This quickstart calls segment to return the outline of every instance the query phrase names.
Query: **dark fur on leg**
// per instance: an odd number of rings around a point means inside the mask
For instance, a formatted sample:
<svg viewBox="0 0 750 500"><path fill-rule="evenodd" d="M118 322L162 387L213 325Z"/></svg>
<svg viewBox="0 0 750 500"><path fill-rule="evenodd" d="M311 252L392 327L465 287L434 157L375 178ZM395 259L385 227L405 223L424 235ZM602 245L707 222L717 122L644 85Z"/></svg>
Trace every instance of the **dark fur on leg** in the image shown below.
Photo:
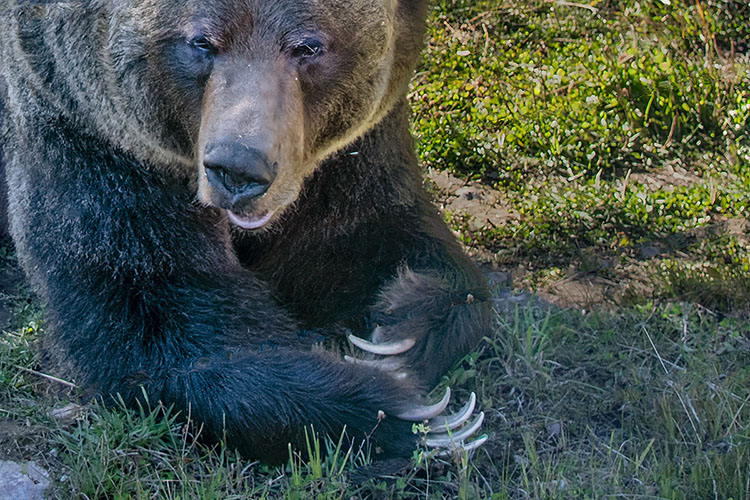
<svg viewBox="0 0 750 500"><path fill-rule="evenodd" d="M133 167L127 155L86 139L62 123L38 123L33 128L59 147L53 152L37 151L24 171L24 180L12 176L14 203L42 203L51 210L30 210L24 235L15 235L22 248L23 264L41 292L48 314L48 329L58 334L46 338L48 351L56 356L61 367L76 359L75 381L103 395L120 395L131 405L145 388L150 399L172 404L204 425L207 437L218 440L225 433L230 443L248 456L276 462L287 457L287 443L302 447L304 426L312 424L319 431L337 437L345 427L352 440L361 442L377 425L373 440L384 456L408 456L417 439L409 439L411 423L391 416L413 404L418 394L412 386L377 370L353 366L321 352L311 351L309 336L301 335L294 321L271 299L266 286L236 261L219 213L194 208L186 182L176 178L168 183L145 170ZM66 161L74 167L53 177L41 174L45 164ZM53 230L58 245L43 245ZM378 425L378 411L391 415ZM213 228L213 232L197 231L195 226ZM65 193L50 200L47 193ZM64 211L79 210L76 217Z"/></svg>

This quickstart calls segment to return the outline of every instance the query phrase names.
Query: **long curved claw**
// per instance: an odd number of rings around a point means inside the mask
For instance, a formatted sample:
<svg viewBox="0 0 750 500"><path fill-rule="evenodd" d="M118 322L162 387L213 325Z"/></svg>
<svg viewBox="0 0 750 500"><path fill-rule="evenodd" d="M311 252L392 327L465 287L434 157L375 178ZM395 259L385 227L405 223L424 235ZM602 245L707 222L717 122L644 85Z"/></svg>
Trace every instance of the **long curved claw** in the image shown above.
<svg viewBox="0 0 750 500"><path fill-rule="evenodd" d="M433 405L417 407L396 415L396 417L405 420L417 422L433 418L442 413L446 408L449 402L451 394L450 388L446 388L445 396L439 402Z"/></svg>
<svg viewBox="0 0 750 500"><path fill-rule="evenodd" d="M431 430L437 433L442 433L451 430L451 431L463 425L471 416L474 410L476 402L476 395L473 391L470 395L469 401L456 413L452 415L440 416L436 417L429 422L429 426Z"/></svg>
<svg viewBox="0 0 750 500"><path fill-rule="evenodd" d="M488 439L488 436L485 434L475 440L467 443L462 443L451 448L445 449L437 454L441 457L446 457L451 455L455 450L459 450L467 452L471 452L475 450L485 443Z"/></svg>
<svg viewBox="0 0 750 500"><path fill-rule="evenodd" d="M463 442L467 438L474 434L481 426L485 416L484 412L480 412L476 419L469 425L465 428L455 433L450 434L446 433L427 437L426 441L427 447L447 447L454 443L458 444Z"/></svg>
<svg viewBox="0 0 750 500"><path fill-rule="evenodd" d="M360 338L352 334L348 336L350 342L362 350L370 353L382 355L396 355L407 351L413 347L416 343L415 339L408 338L398 341L376 344Z"/></svg>
<svg viewBox="0 0 750 500"><path fill-rule="evenodd" d="M483 444L488 440L488 435L484 434L477 439L469 443L465 443L461 446L464 451L470 452L476 449Z"/></svg>

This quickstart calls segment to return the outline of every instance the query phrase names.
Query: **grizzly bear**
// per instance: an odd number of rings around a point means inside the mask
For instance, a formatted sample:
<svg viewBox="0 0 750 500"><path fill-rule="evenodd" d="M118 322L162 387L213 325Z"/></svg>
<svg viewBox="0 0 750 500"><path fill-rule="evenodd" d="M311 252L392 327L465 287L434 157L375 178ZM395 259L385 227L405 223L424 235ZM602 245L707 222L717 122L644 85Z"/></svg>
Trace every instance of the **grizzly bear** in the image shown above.
<svg viewBox="0 0 750 500"><path fill-rule="evenodd" d="M43 302L46 315L44 349L58 370L98 397L134 404L143 397L169 405L203 425L204 437L223 440L247 456L275 462L286 457L288 444L303 445L305 426L337 438L344 430L353 443L366 441L384 456L409 456L418 442L411 425L445 410L450 390L437 405L422 406L423 394L493 327L493 312L486 282L455 240L423 188L410 133L406 90L422 45L427 0L98 0L4 3L0 24L0 73L5 84L2 145L8 189L10 230L19 260ZM473 398L456 419L434 419L428 447L463 440L481 424L481 416L458 430L473 409ZM343 357L334 343L319 340L350 333L355 355Z"/></svg>

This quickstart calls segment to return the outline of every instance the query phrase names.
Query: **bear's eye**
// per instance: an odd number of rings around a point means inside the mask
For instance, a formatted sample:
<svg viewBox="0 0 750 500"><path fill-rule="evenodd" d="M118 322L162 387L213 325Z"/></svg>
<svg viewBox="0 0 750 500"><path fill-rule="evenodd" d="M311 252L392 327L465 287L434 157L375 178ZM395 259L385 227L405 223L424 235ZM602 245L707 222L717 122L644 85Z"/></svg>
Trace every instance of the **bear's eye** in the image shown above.
<svg viewBox="0 0 750 500"><path fill-rule="evenodd" d="M322 42L312 39L308 39L293 47L291 51L291 56L301 64L308 62L313 58L323 55L324 49Z"/></svg>
<svg viewBox="0 0 750 500"><path fill-rule="evenodd" d="M214 55L217 51L216 47L212 44L210 40L204 36L198 36L188 41L188 43L194 50L198 51L207 56Z"/></svg>

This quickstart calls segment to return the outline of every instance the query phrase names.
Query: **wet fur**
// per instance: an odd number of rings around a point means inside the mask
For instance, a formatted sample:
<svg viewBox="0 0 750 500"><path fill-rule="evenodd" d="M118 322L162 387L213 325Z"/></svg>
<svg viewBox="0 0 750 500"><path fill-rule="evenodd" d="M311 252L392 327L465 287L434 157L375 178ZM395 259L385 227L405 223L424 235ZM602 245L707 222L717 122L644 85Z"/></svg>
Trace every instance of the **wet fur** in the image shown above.
<svg viewBox="0 0 750 500"><path fill-rule="evenodd" d="M286 458L288 442L302 446L305 424L336 437L345 426L351 439L361 442L368 434L382 456L408 456L415 445L410 423L392 416L409 407L491 328L492 315L484 280L462 251L423 190L409 132L405 88L418 51L425 2L401 0L398 51L409 56L394 58L387 98L361 136L324 161L303 181L299 197L270 230L252 234L230 228L223 211L196 203L196 172L190 161L197 118L179 120L188 110L164 110L170 96L118 93L145 80L171 93L165 74L147 74L142 59L112 59L112 53L141 53L147 60L155 46L133 27L134 16L162 15L151 10L128 12L126 0L115 0L104 10L120 17L120 31L114 30L106 43L117 45L103 51L96 35L107 18L92 6L85 16L66 6L29 8L18 12L19 22L0 18L0 58L8 85L6 112L0 116L9 191L11 233L23 268L44 302L46 314L45 348L57 366L93 395L119 395L133 405L144 389L152 401L161 400L204 424L204 434L214 441L222 438L248 456L275 462ZM378 323L387 338L415 337L419 343L404 356L410 376L400 381L380 370L351 364L310 345L322 335L338 334L343 326L368 331ZM343 95L331 97L329 106L343 106ZM378 422L379 409L389 417ZM64 53L74 40L76 50Z"/></svg>

